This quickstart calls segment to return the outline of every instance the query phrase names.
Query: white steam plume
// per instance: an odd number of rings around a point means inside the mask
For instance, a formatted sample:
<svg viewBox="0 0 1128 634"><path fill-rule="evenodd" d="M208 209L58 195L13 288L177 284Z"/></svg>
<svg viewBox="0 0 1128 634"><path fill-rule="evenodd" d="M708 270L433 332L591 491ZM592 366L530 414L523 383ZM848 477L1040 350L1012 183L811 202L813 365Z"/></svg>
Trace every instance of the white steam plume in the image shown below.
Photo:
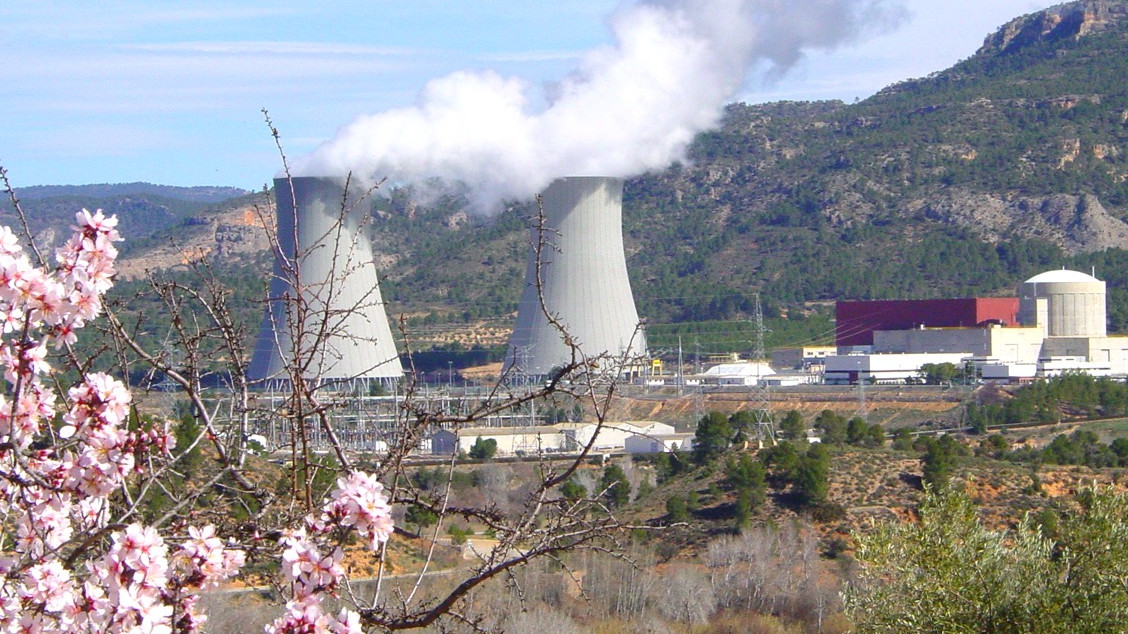
<svg viewBox="0 0 1128 634"><path fill-rule="evenodd" d="M694 135L717 125L725 104L736 96L753 65L766 61L779 73L798 60L804 49L835 47L866 31L886 28L902 15L894 0L645 0L619 8L609 20L615 44L587 51L578 69L553 87L546 107L532 112L526 83L494 73L459 72L428 82L415 106L360 117L338 131L337 136L294 164L294 175L342 176L348 173L363 179L389 178L392 183L420 185L435 180L467 183L478 206L488 210L504 199L526 199L560 176L631 176L681 160Z"/></svg>

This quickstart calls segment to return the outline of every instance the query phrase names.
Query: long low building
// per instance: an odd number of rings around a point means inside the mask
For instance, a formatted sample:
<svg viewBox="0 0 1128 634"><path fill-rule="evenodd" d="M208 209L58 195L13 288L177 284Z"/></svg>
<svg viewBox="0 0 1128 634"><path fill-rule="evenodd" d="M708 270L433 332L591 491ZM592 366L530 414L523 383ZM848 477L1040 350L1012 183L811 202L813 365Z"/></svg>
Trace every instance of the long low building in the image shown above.
<svg viewBox="0 0 1128 634"><path fill-rule="evenodd" d="M668 424L651 421L607 421L600 426L594 423L563 423L556 426L564 435L565 443L563 449L569 451L578 451L592 443L592 448L598 450L622 450L628 437L635 435L649 435L654 436L674 433L675 428Z"/></svg>
<svg viewBox="0 0 1128 634"><path fill-rule="evenodd" d="M564 443L564 436L556 426L521 426L517 427L470 427L457 430L438 430L431 435L431 453L438 455L448 455L460 453L468 453L478 440L494 440L497 444L497 454L504 455L533 454L560 451Z"/></svg>
<svg viewBox="0 0 1128 634"><path fill-rule="evenodd" d="M629 437L625 440L624 449L627 453L636 454L642 454L665 453L692 450L695 433L672 433L670 434L651 435L637 434Z"/></svg>
<svg viewBox="0 0 1128 634"><path fill-rule="evenodd" d="M856 384L860 382L876 383L880 384L905 383L910 379L914 380L920 377L920 368L926 364L952 363L959 366L971 357L970 353L899 353L897 354L852 354L827 357L823 381L828 384Z"/></svg>
<svg viewBox="0 0 1128 634"><path fill-rule="evenodd" d="M649 421L608 421L601 426L594 423L564 423L548 426L470 427L455 430L443 429L435 431L430 438L431 453L437 455L449 455L468 451L479 439L496 441L498 455L534 455L539 453L570 452L580 451L590 443L593 450L602 451L623 451L628 437L638 436L660 438L674 434L674 427L664 423Z"/></svg>

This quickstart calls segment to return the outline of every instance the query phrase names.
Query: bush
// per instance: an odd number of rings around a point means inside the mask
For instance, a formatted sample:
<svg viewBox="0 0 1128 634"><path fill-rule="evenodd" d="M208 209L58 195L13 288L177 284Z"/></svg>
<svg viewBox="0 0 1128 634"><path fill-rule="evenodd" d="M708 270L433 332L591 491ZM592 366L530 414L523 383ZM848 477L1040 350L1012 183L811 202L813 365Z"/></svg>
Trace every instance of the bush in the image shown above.
<svg viewBox="0 0 1128 634"><path fill-rule="evenodd" d="M681 523L688 522L691 517L686 500L680 496L675 495L668 498L666 502L666 511L668 521L672 523Z"/></svg>
<svg viewBox="0 0 1128 634"><path fill-rule="evenodd" d="M469 458L476 460L491 460L496 454L498 445L496 440L491 438L485 439L479 436L469 451Z"/></svg>
<svg viewBox="0 0 1128 634"><path fill-rule="evenodd" d="M982 526L973 502L962 492L929 490L921 507L919 523L896 523L859 538L856 556L862 566L860 579L845 592L845 605L859 632L1122 632L1128 619L1128 538L1128 496L1105 487L1082 490L1078 498L1082 511L1061 519L1057 541L1048 540L1033 522L1024 522L1015 530L995 531Z"/></svg>

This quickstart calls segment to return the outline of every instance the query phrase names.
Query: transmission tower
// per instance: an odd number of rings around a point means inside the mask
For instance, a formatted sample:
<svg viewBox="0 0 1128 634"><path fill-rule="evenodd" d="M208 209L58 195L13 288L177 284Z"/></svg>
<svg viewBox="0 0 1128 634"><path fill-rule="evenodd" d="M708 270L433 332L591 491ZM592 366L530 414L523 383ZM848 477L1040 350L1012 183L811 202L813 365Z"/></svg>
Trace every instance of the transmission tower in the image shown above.
<svg viewBox="0 0 1128 634"><path fill-rule="evenodd" d="M857 383L857 406L854 416L868 422L868 408L865 389L867 380L859 376Z"/></svg>
<svg viewBox="0 0 1128 634"><path fill-rule="evenodd" d="M179 350L175 344L175 330L170 326L162 343L160 356L170 367L178 369L183 360L183 353ZM174 392L179 391L180 386L176 383L164 372L160 373L158 378L155 370L150 370L152 379L156 379L153 387L157 390L163 392Z"/></svg>
<svg viewBox="0 0 1128 634"><path fill-rule="evenodd" d="M770 395L770 389L760 371L767 362L764 340L764 336L767 331L764 325L759 293L755 295L755 304L752 361L755 365L756 371L756 383L752 390L753 412L755 423L756 440L759 447L772 446L776 445L776 436L771 408Z"/></svg>

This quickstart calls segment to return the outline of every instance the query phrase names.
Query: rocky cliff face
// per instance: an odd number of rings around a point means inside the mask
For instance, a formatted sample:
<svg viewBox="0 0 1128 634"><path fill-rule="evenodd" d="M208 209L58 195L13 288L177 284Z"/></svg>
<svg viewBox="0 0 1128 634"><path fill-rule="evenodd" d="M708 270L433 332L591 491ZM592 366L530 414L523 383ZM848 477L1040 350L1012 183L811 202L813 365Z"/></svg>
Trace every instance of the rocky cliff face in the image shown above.
<svg viewBox="0 0 1128 634"><path fill-rule="evenodd" d="M118 274L125 279L134 279L144 276L147 271L169 269L206 259L222 265L234 264L248 258L253 258L269 250L270 246L262 214L269 214L268 218L273 219L273 210L262 211L259 203L249 203L206 217L194 219L189 230L180 231L151 249L118 259Z"/></svg>
<svg viewBox="0 0 1128 634"><path fill-rule="evenodd" d="M260 252L270 248L269 242L265 225L266 219L261 217L255 208L241 208L221 219L217 219L214 225L214 258L227 259Z"/></svg>
<svg viewBox="0 0 1128 634"><path fill-rule="evenodd" d="M951 189L943 195L909 203L908 210L934 221L969 227L985 241L996 242L1013 237L1042 240L1058 244L1071 253L1100 251L1111 248L1128 248L1128 224L1110 214L1094 195L1056 195L1044 197L1031 197L1016 195L996 195L971 192L960 189Z"/></svg>
<svg viewBox="0 0 1128 634"><path fill-rule="evenodd" d="M1128 20L1128 7L1114 0L1088 0L1054 7L1012 20L986 39L978 54L1009 53L1041 41L1082 37Z"/></svg>

